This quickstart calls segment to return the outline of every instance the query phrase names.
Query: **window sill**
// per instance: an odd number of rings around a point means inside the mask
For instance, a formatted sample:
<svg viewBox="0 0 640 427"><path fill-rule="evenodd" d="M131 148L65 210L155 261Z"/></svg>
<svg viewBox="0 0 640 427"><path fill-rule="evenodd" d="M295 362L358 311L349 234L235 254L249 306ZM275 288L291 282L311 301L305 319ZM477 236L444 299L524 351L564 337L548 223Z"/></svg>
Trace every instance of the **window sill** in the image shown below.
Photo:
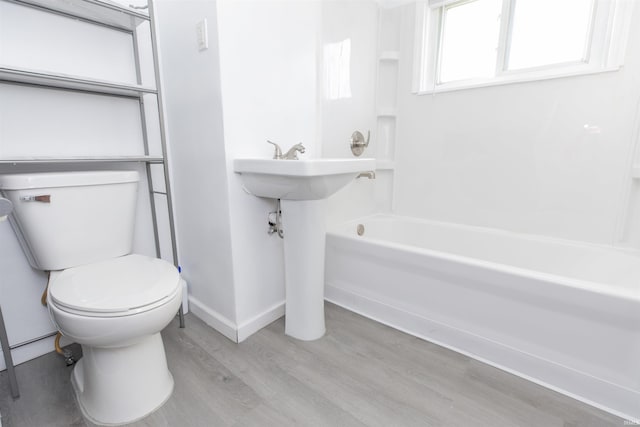
<svg viewBox="0 0 640 427"><path fill-rule="evenodd" d="M611 66L596 69L592 68L583 68L569 71L549 70L542 70L527 72L515 72L511 74L506 74L496 77L488 79L467 80L447 83L438 85L431 89L416 90L413 93L417 95L427 95L462 90L498 86L510 84L522 83L539 81L562 78L614 72L620 70L623 66Z"/></svg>

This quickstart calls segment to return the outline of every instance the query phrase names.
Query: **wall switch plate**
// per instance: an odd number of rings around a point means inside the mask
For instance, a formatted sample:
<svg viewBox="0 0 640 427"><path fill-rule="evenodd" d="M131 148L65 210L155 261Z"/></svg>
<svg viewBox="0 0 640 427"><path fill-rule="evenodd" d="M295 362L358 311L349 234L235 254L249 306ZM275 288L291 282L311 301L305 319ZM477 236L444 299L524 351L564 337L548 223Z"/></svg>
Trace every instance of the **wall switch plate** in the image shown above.
<svg viewBox="0 0 640 427"><path fill-rule="evenodd" d="M208 37L207 20L206 18L196 24L196 29L198 48L201 51L208 49Z"/></svg>

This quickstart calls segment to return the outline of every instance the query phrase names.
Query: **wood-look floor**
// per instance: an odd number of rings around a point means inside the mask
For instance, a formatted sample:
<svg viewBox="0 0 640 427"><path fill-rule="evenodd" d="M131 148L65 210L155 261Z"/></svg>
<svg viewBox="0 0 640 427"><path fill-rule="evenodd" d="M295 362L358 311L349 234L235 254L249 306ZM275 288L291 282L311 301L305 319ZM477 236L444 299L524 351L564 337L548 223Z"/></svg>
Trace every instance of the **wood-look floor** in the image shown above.
<svg viewBox="0 0 640 427"><path fill-rule="evenodd" d="M174 321L163 333L169 365L175 379L175 390L169 401L155 413L132 425L141 426L480 426L600 427L624 425L624 420L464 356L397 331L327 303L327 335L318 341L302 342L284 336L284 319L278 320L240 344L234 344L189 314L186 329L179 329ZM93 425L84 420L75 401L70 382L70 370L59 355L52 353L16 367L22 397L15 401L10 398L6 371L0 374L0 408L2 427L81 426Z"/></svg>

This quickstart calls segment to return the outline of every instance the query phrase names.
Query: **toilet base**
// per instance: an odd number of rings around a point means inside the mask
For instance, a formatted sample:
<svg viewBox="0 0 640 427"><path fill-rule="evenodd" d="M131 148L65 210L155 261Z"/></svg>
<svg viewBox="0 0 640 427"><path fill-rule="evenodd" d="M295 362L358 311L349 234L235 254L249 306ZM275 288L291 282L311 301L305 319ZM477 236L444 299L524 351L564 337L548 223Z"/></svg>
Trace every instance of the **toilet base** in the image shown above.
<svg viewBox="0 0 640 427"><path fill-rule="evenodd" d="M172 376L168 370L164 348L160 332L146 337L126 347L108 348L91 347L83 345L83 356L75 366L71 376L71 380L77 400L84 416L91 422L101 425L119 425L129 423L143 418L162 406L172 394L174 383Z"/></svg>

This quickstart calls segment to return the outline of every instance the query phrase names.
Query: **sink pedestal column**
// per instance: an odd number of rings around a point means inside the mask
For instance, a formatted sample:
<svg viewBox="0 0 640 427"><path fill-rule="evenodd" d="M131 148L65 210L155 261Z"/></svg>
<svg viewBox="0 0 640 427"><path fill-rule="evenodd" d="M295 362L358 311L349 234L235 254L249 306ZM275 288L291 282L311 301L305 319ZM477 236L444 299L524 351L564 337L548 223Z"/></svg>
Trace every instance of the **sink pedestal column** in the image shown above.
<svg viewBox="0 0 640 427"><path fill-rule="evenodd" d="M324 303L324 271L325 263L326 209L327 199L319 200L281 200L282 220L284 235L285 283L286 293L285 322L285 333L295 338L308 341L321 338L325 332Z"/></svg>

